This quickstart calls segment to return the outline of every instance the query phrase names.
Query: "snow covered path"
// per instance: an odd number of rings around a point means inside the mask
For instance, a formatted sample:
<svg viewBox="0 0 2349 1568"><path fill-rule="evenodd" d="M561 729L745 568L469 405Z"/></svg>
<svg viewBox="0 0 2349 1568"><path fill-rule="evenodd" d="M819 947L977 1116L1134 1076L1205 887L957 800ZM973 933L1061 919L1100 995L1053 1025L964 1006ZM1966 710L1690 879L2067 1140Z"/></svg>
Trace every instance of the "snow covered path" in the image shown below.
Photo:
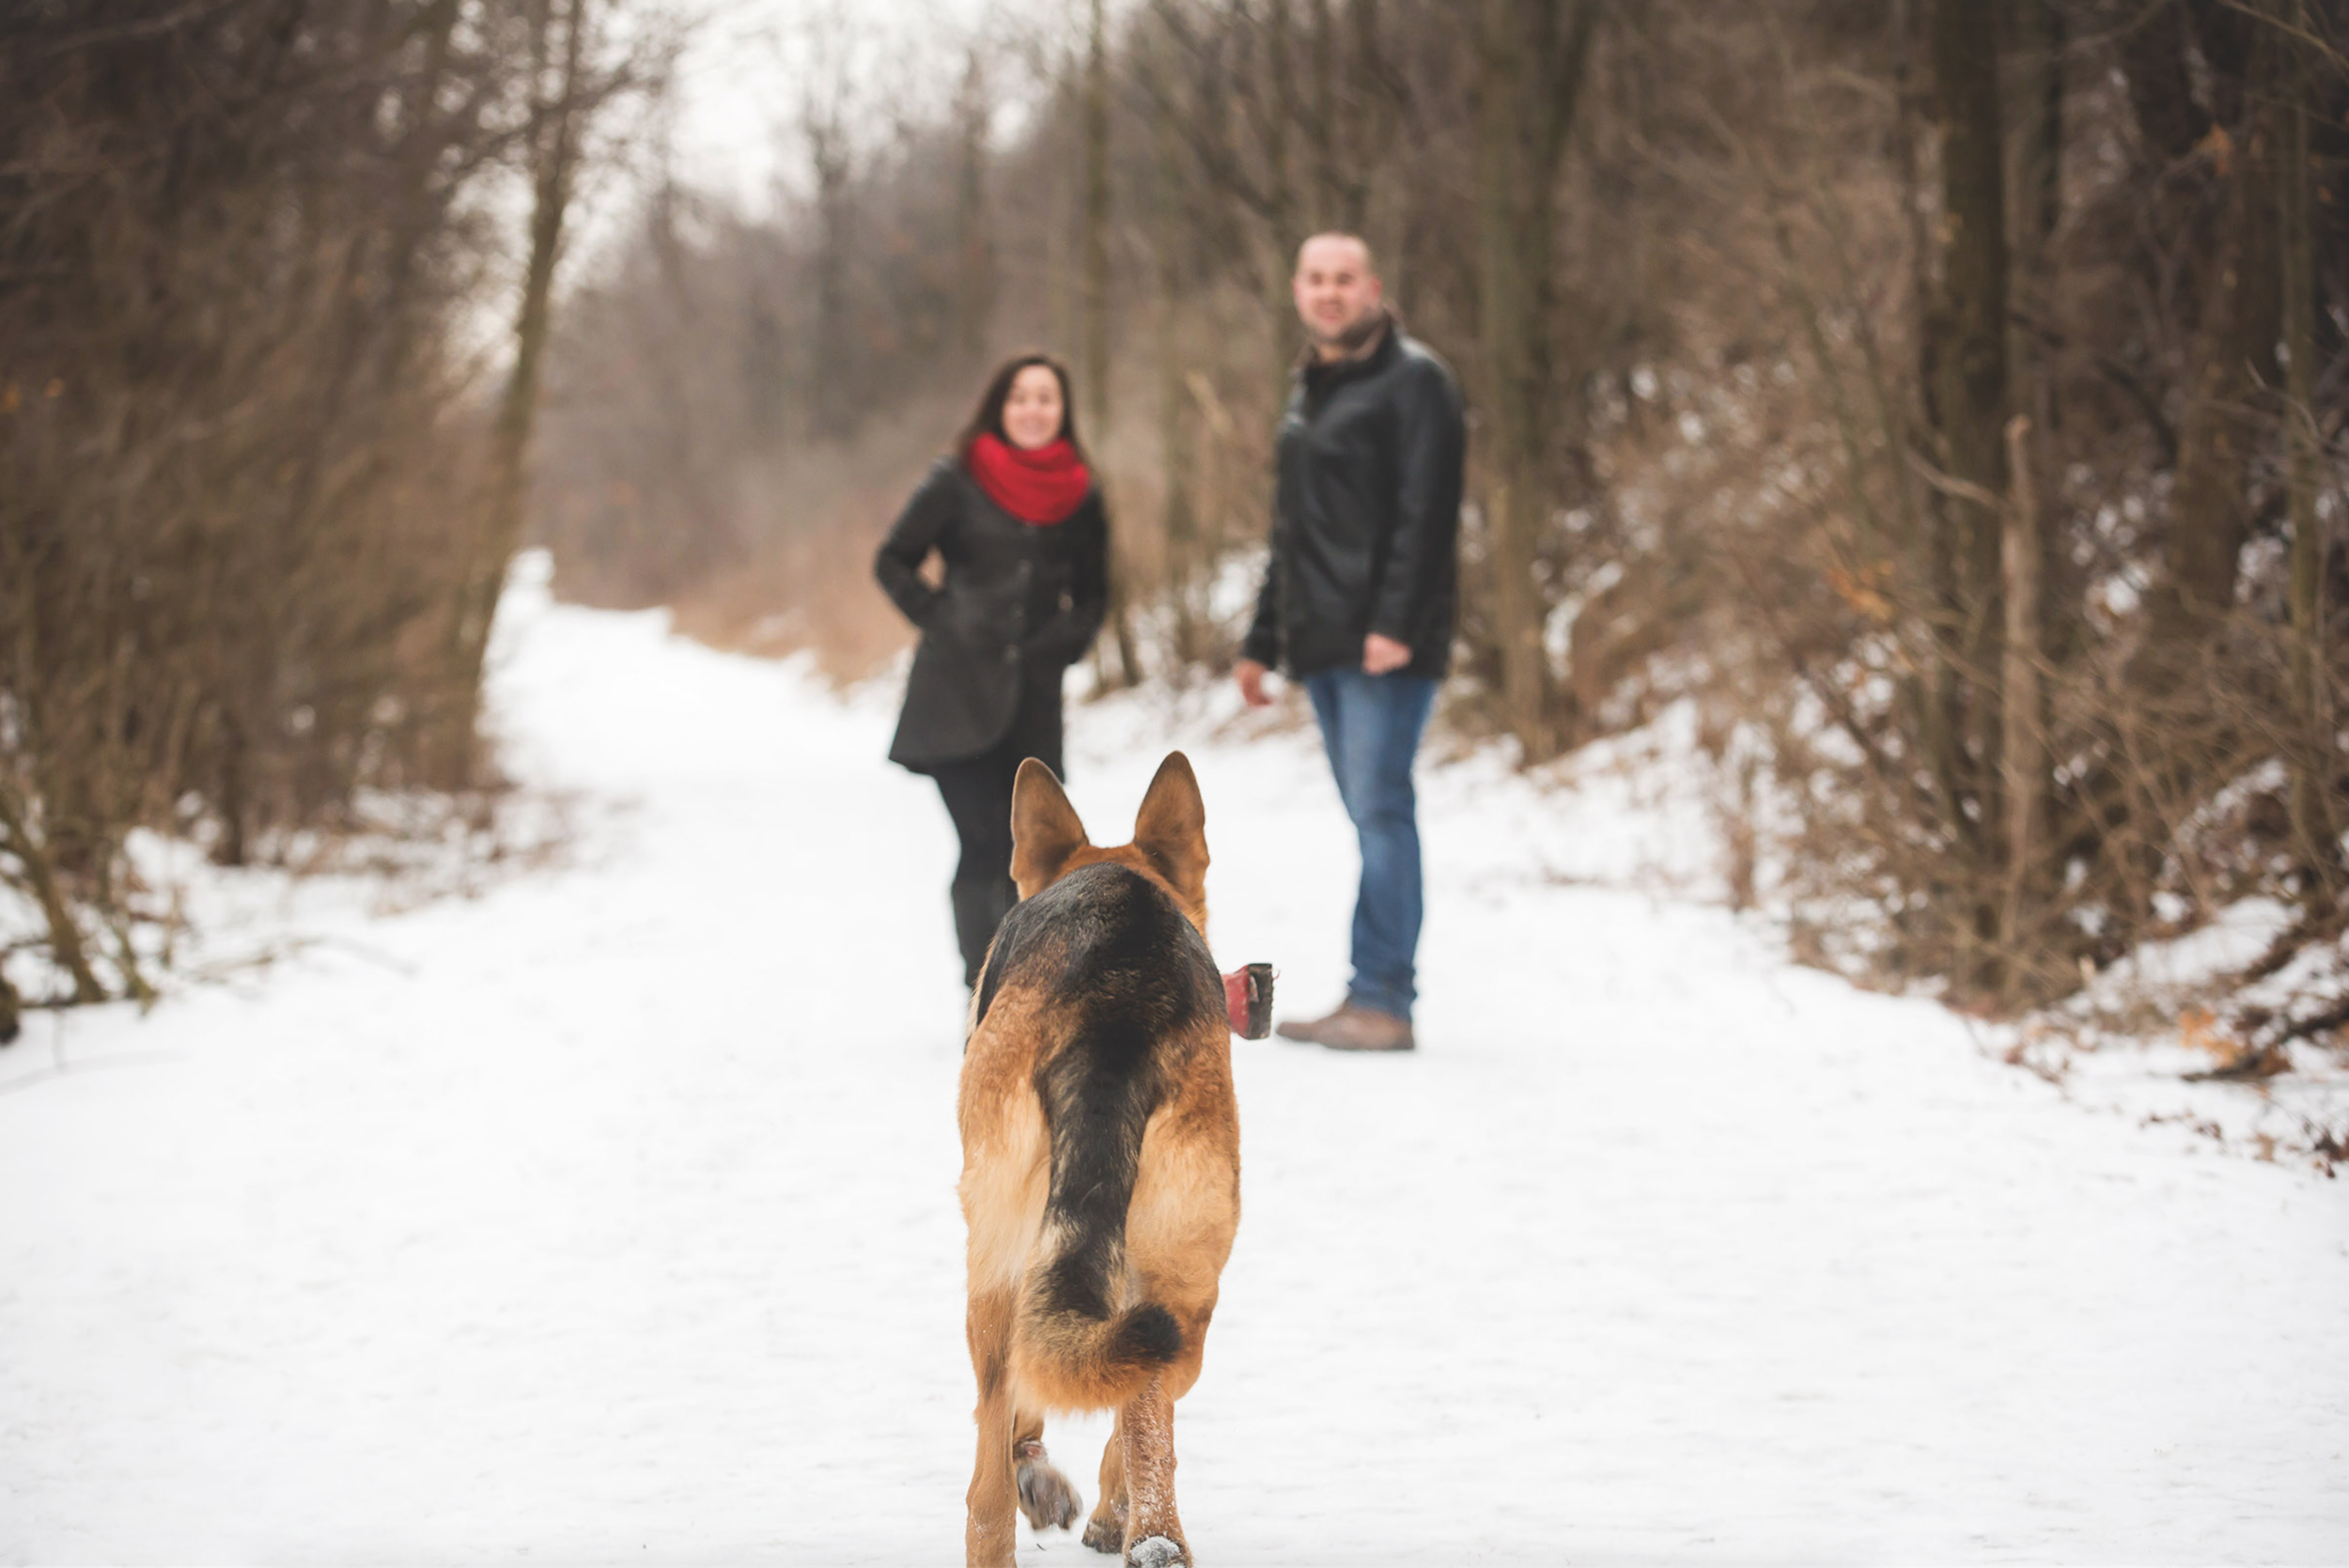
<svg viewBox="0 0 2349 1568"><path fill-rule="evenodd" d="M531 778L637 803L600 828L582 866L349 931L377 955L325 946L263 983L68 1022L73 1072L44 1079L50 1017L1 1060L0 1177L0 1560L39 1562L496 1560L932 1564L955 1560L970 1451L953 1114L960 1001L942 892L953 851L934 793L881 763L890 715L817 697L791 673L666 640L658 621L524 604L497 696L517 762ZM1785 967L1727 916L1551 875L1605 857L1604 824L1467 765L1431 770L1423 788L1431 883L1420 1054L1373 1061L1237 1041L1247 1209L1199 1388L1178 1411L1183 1518L1208 1564L2349 1560L2349 1188L2073 1107L2030 1076L1985 1062L1947 1016ZM1141 706L1075 712L1072 797L1103 839L1118 839L1165 745L1189 747L1207 798L1218 955L1280 962L1287 1006L1318 1010L1340 986L1351 845L1309 735L1221 744L1159 731ZM1089 1501L1103 1422L1047 1433ZM1058 1533L1023 1547L1023 1562L1104 1561Z"/></svg>

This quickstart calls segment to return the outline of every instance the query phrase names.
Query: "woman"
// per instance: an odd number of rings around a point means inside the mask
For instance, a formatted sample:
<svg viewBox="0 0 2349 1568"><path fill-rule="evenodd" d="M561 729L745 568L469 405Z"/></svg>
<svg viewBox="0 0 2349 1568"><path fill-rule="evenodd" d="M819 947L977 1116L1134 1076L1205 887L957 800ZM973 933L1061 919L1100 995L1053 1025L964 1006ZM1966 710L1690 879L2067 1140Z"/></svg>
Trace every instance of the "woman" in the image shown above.
<svg viewBox="0 0 2349 1568"><path fill-rule="evenodd" d="M960 841L961 856L950 891L966 986L974 985L994 928L1018 897L1011 877L1011 785L1020 760L1033 755L1063 772L1062 675L1090 646L1102 620L1106 599L1106 518L1078 439L1066 370L1050 356L1029 352L996 370L953 455L940 459L906 505L876 558L876 574L894 603L922 632L890 758L935 778ZM920 569L934 551L944 567L941 586L930 588Z"/></svg>

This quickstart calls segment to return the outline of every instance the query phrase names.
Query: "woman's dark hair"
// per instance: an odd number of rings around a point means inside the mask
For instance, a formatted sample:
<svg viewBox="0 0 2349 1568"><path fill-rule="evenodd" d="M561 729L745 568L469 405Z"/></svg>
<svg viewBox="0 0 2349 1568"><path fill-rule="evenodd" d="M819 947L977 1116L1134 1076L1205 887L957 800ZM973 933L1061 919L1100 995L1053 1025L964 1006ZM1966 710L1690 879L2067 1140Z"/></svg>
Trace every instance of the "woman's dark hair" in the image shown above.
<svg viewBox="0 0 2349 1568"><path fill-rule="evenodd" d="M980 434L990 434L1009 444L1009 438L1003 424L1003 412L1014 382L1020 370L1039 365L1054 373L1065 406L1058 438L1068 441L1081 460L1089 462L1077 431L1075 406L1068 372L1055 357L1041 351L1027 351L1009 358L990 375L971 421L956 440L955 451L964 456Z"/></svg>

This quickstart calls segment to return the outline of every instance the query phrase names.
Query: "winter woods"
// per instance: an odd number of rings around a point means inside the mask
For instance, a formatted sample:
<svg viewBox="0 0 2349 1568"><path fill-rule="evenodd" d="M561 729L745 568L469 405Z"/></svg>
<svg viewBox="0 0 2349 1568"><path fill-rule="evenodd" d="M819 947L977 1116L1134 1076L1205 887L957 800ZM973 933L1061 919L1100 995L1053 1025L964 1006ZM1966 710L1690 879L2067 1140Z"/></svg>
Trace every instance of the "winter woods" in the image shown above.
<svg viewBox="0 0 2349 1568"><path fill-rule="evenodd" d="M0 945L39 952L79 1001L145 991L140 924L162 913L124 846L142 828L192 836L230 865L280 852L291 832L348 826L365 791L424 787L465 792L490 780L474 739L483 640L521 519L522 479L564 214L596 114L657 63L646 35L615 48L607 0L105 0L11 6L0 18L0 887L12 900Z"/></svg>
<svg viewBox="0 0 2349 1568"><path fill-rule="evenodd" d="M1297 340L1284 294L1297 241L1322 226L1361 231L1414 332L1451 358L1474 403L1457 722L1511 737L1535 765L1685 704L1716 775L1733 893L1779 912L1807 956L2001 1008L2058 997L2133 947L2257 895L2297 911L2275 966L2342 932L2345 407L2349 407L2349 25L2339 0L1154 0L961 12L787 8L795 91L770 108L790 164L770 205L748 208L667 158L617 239L554 269L601 106L651 64L619 50L611 0L119 0L12 9L0 42L0 875L75 990L132 989L115 916L137 903L120 846L142 825L196 833L232 862L283 829L332 823L371 786L472 784L481 656L504 559L526 536L552 546L562 592L598 604L673 603L688 629L740 646L817 646L839 671L873 669L903 635L864 579L873 540L999 350L1040 343L1068 358L1117 521L1117 611L1095 660L1105 683L1206 678L1230 659L1238 595L1266 531L1269 436ZM2317 1024L2289 1013L2246 1024L2270 1044Z"/></svg>
<svg viewBox="0 0 2349 1568"><path fill-rule="evenodd" d="M1106 676L1190 679L1230 658L1232 600L1214 586L1264 536L1268 437L1295 341L1284 285L1296 241L1327 225L1365 234L1413 329L1460 367L1474 403L1465 681L1453 711L1515 736L1532 762L1690 701L1719 775L1733 889L1783 911L1802 950L1852 973L1946 980L1956 996L2004 1005L2059 996L2137 942L2256 893L2304 911L2273 960L2340 933L2344 772L2337 722L2349 581L2340 520L2349 365L2349 77L2337 0L2051 0L1610 4L1604 0L1153 0L865 63L866 109L805 136L807 196L756 219L675 182L588 287L553 360L567 396L538 503L566 582L607 601L681 597L717 635L818 646L851 669L891 642L854 578L873 531L989 350L1036 341L1071 353L1112 476L1128 632L1100 656Z"/></svg>

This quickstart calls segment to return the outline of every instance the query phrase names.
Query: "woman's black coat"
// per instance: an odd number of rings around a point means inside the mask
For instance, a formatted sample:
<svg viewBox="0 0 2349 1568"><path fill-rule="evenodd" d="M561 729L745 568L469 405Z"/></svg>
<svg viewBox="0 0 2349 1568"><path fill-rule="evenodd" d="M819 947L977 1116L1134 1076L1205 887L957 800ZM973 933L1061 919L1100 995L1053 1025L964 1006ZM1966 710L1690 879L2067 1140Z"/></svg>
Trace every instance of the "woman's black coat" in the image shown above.
<svg viewBox="0 0 2349 1568"><path fill-rule="evenodd" d="M1010 731L1025 687L1044 684L1057 702L1059 674L1089 649L1106 609L1106 520L1097 487L1061 523L1034 526L1008 514L986 494L958 458L938 461L905 507L876 558L876 576L895 604L922 630L890 759L918 772L986 752ZM934 548L944 563L942 586L932 589L918 569Z"/></svg>

